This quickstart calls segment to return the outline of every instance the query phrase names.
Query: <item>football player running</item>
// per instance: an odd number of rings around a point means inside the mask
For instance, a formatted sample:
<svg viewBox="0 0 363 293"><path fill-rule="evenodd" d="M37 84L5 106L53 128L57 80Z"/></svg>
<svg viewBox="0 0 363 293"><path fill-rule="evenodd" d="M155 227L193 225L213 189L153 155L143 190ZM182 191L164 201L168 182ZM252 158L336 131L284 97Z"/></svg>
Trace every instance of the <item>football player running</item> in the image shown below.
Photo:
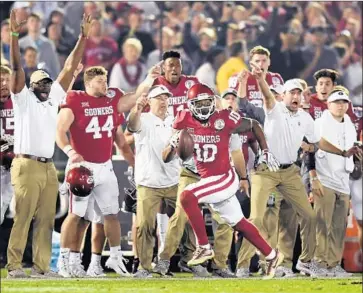
<svg viewBox="0 0 363 293"><path fill-rule="evenodd" d="M216 111L215 102L215 94L209 87L203 84L195 84L189 90L187 94L189 110L179 112L174 123L174 129L178 130L187 129L194 139L194 160L201 178L199 182L187 186L181 194L180 202L188 217L197 239L198 245L192 259L188 262L189 266L198 265L214 257L214 252L211 248L205 229L204 220L198 204L207 203L225 221L236 230L243 232L246 239L252 243L267 258L267 278L273 278L276 269L283 260L283 255L275 249L271 248L261 236L256 227L244 218L241 208L235 194L239 187L238 177L231 165L228 151L230 138L233 133L241 133L252 130L256 136L262 151L259 163L264 163L272 170L278 170L279 164L273 155L269 152L263 132L257 121L241 117L237 112L226 110ZM172 137L171 147L172 151L170 157L176 153L174 149L178 147L178 133Z"/></svg>

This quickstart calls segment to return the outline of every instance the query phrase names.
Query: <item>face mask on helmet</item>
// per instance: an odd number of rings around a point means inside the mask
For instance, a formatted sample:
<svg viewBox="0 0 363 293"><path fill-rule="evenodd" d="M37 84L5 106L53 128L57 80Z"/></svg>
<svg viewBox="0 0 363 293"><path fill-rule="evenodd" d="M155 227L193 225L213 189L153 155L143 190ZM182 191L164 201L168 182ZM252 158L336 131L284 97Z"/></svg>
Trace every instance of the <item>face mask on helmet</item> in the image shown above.
<svg viewBox="0 0 363 293"><path fill-rule="evenodd" d="M94 182L92 170L87 167L83 165L79 164L74 164L67 173L66 177L66 181L72 194L73 194L80 197L85 197L89 196L92 191L94 187Z"/></svg>
<svg viewBox="0 0 363 293"><path fill-rule="evenodd" d="M215 111L215 97L213 96L208 96L204 97L198 97L197 99L189 100L188 103L188 107L192 113L195 118L202 121L208 120L210 117Z"/></svg>

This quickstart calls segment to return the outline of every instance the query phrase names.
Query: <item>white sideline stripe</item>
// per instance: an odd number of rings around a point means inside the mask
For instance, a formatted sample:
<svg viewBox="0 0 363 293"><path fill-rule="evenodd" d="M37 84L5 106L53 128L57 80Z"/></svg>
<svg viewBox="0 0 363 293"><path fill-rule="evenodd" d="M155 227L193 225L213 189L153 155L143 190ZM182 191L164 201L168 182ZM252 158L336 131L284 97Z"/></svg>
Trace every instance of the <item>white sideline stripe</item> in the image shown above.
<svg viewBox="0 0 363 293"><path fill-rule="evenodd" d="M228 173L228 177L223 181L220 183L219 184L210 186L202 189L196 192L195 191L195 195L198 197L201 194L206 193L213 190L218 189L218 188L228 184L232 177L233 176L232 171L231 169ZM221 178L220 176L219 180ZM222 176L224 176L223 174Z"/></svg>

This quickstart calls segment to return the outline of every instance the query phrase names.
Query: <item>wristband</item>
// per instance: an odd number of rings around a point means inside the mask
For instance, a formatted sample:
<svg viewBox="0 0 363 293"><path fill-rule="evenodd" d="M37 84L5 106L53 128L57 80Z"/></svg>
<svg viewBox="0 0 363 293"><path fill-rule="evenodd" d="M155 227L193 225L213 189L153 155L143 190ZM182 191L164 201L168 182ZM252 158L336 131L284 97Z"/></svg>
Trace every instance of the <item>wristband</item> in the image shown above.
<svg viewBox="0 0 363 293"><path fill-rule="evenodd" d="M248 181L248 177L240 177L240 181L245 180L243 181Z"/></svg>
<svg viewBox="0 0 363 293"><path fill-rule="evenodd" d="M346 150L343 150L341 154L342 157L346 157L346 152L347 154Z"/></svg>
<svg viewBox="0 0 363 293"><path fill-rule="evenodd" d="M15 32L11 32L11 36L18 37L19 37L19 33Z"/></svg>
<svg viewBox="0 0 363 293"><path fill-rule="evenodd" d="M71 145L67 145L63 148L63 152L67 155L69 154L67 153L74 149L72 147Z"/></svg>

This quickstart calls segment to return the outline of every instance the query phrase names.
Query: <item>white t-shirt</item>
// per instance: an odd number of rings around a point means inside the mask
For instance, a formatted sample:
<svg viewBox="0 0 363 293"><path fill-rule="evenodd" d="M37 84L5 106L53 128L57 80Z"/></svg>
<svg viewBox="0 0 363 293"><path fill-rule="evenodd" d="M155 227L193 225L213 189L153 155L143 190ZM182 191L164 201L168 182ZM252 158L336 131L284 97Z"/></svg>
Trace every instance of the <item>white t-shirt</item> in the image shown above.
<svg viewBox="0 0 363 293"><path fill-rule="evenodd" d="M150 112L146 113L142 113L140 118L141 120L141 125L140 130L136 133L134 133L135 143L135 181L137 185L155 188L166 188L178 184L179 179L180 165L177 157L165 164L162 158L162 152L169 142L173 130L172 125L174 120L172 116L167 116L164 121Z"/></svg>
<svg viewBox="0 0 363 293"><path fill-rule="evenodd" d="M315 143L318 141L315 136L314 129L314 122L312 118L308 113L301 109L300 109L295 113L290 112L283 102L277 102L272 110L265 110L266 115L264 127L264 131L266 136L268 146L270 151L278 160L282 164L293 164L297 159L298 151L301 146L304 136L307 138L310 143Z"/></svg>
<svg viewBox="0 0 363 293"><path fill-rule="evenodd" d="M346 194L350 194L349 175L352 171L353 165L353 158L345 158L341 156L329 153L319 149L316 154L316 169L317 175L323 186L325 186L332 189ZM345 123L340 123L334 119L324 119L322 117L315 120L315 127L316 135L319 139L323 138L340 149L347 150L353 146L356 136L355 128L349 117L345 114ZM346 163L350 160L350 164Z"/></svg>
<svg viewBox="0 0 363 293"><path fill-rule="evenodd" d="M14 94L13 101L15 126L14 133L14 150L15 154L25 154L48 158L52 158L54 152L56 133L56 126L58 107L64 98L66 94L60 84L55 80L51 87L48 101L42 102L36 97L34 93L25 86L18 94Z"/></svg>

